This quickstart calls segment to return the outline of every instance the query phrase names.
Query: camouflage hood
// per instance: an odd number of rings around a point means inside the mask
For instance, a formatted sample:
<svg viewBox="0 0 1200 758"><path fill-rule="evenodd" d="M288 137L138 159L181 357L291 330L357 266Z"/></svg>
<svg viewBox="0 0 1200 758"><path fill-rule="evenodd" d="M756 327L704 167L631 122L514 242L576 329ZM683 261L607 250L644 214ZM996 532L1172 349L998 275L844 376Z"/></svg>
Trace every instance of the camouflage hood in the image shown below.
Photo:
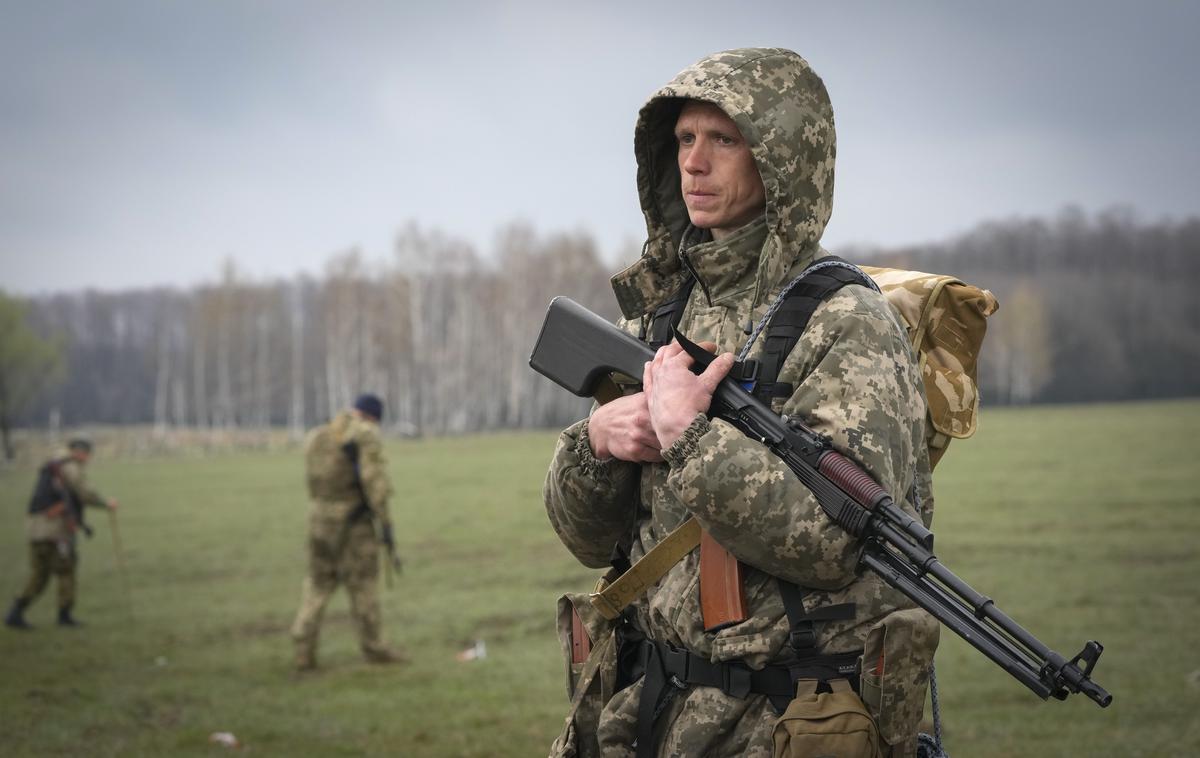
<svg viewBox="0 0 1200 758"><path fill-rule="evenodd" d="M797 53L779 48L745 48L714 54L685 69L649 99L641 110L635 131L638 189L649 236L640 260L611 280L621 308L627 319L640 317L677 289L684 274L677 254L690 221L681 194L674 126L685 99L713 102L735 121L750 147L765 187L767 235L755 271L755 303L777 288L799 257L813 257L832 210L835 139L832 108L822 81Z"/></svg>

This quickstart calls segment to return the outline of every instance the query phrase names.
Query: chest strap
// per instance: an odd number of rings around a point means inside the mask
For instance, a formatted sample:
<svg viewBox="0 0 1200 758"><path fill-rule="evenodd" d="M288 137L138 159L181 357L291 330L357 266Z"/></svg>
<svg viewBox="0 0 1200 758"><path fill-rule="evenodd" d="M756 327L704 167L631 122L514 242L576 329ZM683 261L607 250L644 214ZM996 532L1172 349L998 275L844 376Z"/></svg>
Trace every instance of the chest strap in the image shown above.
<svg viewBox="0 0 1200 758"><path fill-rule="evenodd" d="M743 386L768 406L773 398L790 397L793 391L792 384L777 381L783 365L804 332L813 314L823 301L846 285L856 284L879 291L874 281L856 266L836 256L827 256L811 264L784 288L754 329L738 357L739 364L743 364ZM757 360L746 360L751 348L761 334L763 338L763 352Z"/></svg>
<svg viewBox="0 0 1200 758"><path fill-rule="evenodd" d="M641 337L652 349L656 350L670 343L673 333L673 329L680 323L683 312L696 282L695 278L688 275L673 297L666 301L656 309L650 320L648 329Z"/></svg>

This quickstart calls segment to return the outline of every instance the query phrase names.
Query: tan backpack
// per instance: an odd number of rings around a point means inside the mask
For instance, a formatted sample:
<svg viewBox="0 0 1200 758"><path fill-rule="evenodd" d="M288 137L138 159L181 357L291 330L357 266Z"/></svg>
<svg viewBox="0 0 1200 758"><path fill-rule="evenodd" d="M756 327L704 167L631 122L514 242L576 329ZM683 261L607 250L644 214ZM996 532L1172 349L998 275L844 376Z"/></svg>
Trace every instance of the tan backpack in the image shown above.
<svg viewBox="0 0 1200 758"><path fill-rule="evenodd" d="M896 269L862 266L862 270L872 277L901 318L919 362L928 400L926 439L929 448L931 468L939 461L952 438L969 438L977 428L979 400L977 365L986 329L986 318L998 310L998 302L991 292L965 283L951 276Z"/></svg>

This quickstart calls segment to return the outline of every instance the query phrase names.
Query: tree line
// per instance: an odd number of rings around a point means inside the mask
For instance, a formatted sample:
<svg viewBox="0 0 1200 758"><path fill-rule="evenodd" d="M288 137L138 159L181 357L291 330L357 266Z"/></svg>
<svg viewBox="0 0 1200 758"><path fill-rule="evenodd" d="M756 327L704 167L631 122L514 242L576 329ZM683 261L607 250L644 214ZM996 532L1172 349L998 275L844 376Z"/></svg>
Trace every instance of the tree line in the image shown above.
<svg viewBox="0 0 1200 758"><path fill-rule="evenodd" d="M886 251L852 251L852 260L954 275L990 290L999 298L1000 310L991 317L980 363L979 382L985 403L1008 404L1114 401L1200 395L1200 232L1200 218L1143 223L1130 208L1114 208L1091 216L1071 207L1052 218L1013 219L984 224L947 243Z"/></svg>
<svg viewBox="0 0 1200 758"><path fill-rule="evenodd" d="M387 426L395 433L410 435L561 426L580 416L588 407L528 369L527 359L547 304L554 295L566 294L609 318L618 315L608 282L612 271L587 233L541 235L525 224L502 229L491 255L484 256L466 242L410 224L399 233L391 258L371 261L354 249L332 257L321 276L254 282L228 260L217 282L189 289L161 288L108 293L89 291L34 297L24 302L27 327L60 350L66 370L44 357L42 390L8 406L7 415L19 425L150 424L160 432L173 428L225 429L284 425L297 433L345 407L363 389L378 392L388 400ZM990 322L979 374L985 403L1016 403L1115 400L1199 394L1200 379L1200 218L1149 223L1122 209L1090 215L1069 209L1050 219L1017 219L988 223L945 243L898 249L835 250L852 261L946 273L994 291L1002 305ZM0 365L0 393L11 368Z"/></svg>

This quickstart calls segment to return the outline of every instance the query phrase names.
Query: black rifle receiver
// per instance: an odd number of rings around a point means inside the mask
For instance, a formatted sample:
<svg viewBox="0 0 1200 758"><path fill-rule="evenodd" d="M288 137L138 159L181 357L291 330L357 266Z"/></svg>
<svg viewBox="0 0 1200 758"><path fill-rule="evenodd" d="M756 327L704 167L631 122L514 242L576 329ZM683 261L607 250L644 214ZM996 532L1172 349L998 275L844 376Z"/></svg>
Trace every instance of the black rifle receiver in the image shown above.
<svg viewBox="0 0 1200 758"><path fill-rule="evenodd" d="M1053 651L940 563L932 552L933 534L894 503L889 495L858 465L831 447L829 440L794 418L780 417L728 377L716 389L708 415L727 421L747 435L761 442L791 469L814 496L831 519L865 542L861 562L1043 699L1081 693L1106 708L1113 697L1089 677L1104 647L1092 640L1070 661ZM532 368L577 396L594 396L601 384L613 372L640 378L644 364L655 356L651 347L568 298L558 297L551 302L529 364ZM693 370L700 373L714 357L676 331L676 338L694 360Z"/></svg>

